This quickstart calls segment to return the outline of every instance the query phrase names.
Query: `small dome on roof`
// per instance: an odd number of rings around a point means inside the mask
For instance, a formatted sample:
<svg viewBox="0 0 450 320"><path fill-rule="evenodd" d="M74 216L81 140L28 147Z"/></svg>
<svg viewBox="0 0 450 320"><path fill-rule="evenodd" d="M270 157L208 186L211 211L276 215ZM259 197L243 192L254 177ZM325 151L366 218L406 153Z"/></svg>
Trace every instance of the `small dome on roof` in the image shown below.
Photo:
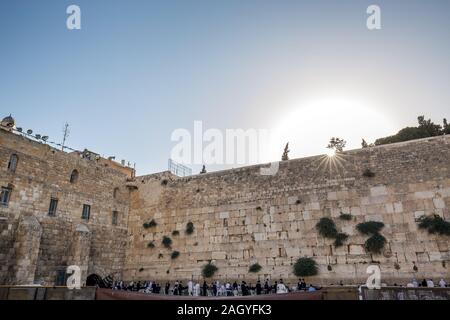
<svg viewBox="0 0 450 320"><path fill-rule="evenodd" d="M3 119L1 122L1 126L3 127L10 128L10 129L15 127L15 122L14 118L10 115L4 118Z"/></svg>

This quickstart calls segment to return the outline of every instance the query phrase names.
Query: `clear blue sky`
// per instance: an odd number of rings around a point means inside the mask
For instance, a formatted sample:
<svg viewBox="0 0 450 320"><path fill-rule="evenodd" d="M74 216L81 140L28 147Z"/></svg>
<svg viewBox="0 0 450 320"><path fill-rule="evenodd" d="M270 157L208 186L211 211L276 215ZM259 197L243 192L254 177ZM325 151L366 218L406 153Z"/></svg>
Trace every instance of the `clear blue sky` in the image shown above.
<svg viewBox="0 0 450 320"><path fill-rule="evenodd" d="M303 101L337 97L349 100L356 99L387 119L388 125L380 124L381 132L366 125L356 128L351 132L336 132L337 136L348 135L349 147L357 147L361 140L351 137L374 137L408 125L413 125L417 115L424 114L438 122L444 117L450 117L450 0L422 1L407 0L385 1L347 1L221 0L107 1L99 0L43 1L1 0L0 8L0 116L12 113L19 125L61 141L63 122L70 122L71 131L68 144L77 149L87 148L107 156L111 155L137 163L138 175L165 170L173 143L169 138L175 128L192 129L194 120L201 120L209 128L271 128L297 109L301 110ZM297 135L292 131L291 158L320 152L317 144ZM66 28L66 7L71 4L80 5L82 13L82 30L70 31ZM366 7L371 4L379 4L382 15L382 30L370 31L366 28ZM299 118L299 126L316 130L311 135L320 137L326 145L326 136L321 136L322 120L314 117L305 125ZM364 119L364 112L358 119Z"/></svg>

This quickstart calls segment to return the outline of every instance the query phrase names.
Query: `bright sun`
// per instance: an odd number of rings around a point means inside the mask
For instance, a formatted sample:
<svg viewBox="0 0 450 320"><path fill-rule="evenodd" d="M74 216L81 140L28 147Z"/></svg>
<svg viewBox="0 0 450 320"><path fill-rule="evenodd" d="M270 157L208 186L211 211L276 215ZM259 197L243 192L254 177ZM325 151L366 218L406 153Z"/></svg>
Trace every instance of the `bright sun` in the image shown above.
<svg viewBox="0 0 450 320"><path fill-rule="evenodd" d="M289 141L290 159L300 157L323 154L334 155L334 150L326 148L330 138L335 136L347 140L346 150L360 148L362 137L368 142L372 142L377 138L393 134L397 131L396 126L387 116L369 103L348 99L334 98L332 99L320 99L294 105L290 108L292 112L279 122L277 126L271 131L270 155L267 155L273 160L279 160L284 145Z"/></svg>
<svg viewBox="0 0 450 320"><path fill-rule="evenodd" d="M336 155L336 153L334 149L328 148L327 149L327 156L332 157Z"/></svg>

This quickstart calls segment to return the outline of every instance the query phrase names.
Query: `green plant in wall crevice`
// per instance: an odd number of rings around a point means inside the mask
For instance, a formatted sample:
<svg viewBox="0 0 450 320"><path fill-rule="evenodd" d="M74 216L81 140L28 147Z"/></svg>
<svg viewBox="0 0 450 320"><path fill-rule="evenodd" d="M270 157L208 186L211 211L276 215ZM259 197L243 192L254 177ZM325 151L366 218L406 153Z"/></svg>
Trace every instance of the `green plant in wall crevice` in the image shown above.
<svg viewBox="0 0 450 320"><path fill-rule="evenodd" d="M186 231L185 229L186 234L191 235L194 231L194 224L192 222L188 222L186 226Z"/></svg>
<svg viewBox="0 0 450 320"><path fill-rule="evenodd" d="M169 248L171 247L172 241L170 237L164 236L161 243L162 243L164 247Z"/></svg>
<svg viewBox="0 0 450 320"><path fill-rule="evenodd" d="M359 223L356 227L357 230L361 233L365 235L373 235L379 233L384 226L384 223L375 221L369 221L367 222Z"/></svg>
<svg viewBox="0 0 450 320"><path fill-rule="evenodd" d="M339 247L343 245L345 240L346 240L348 239L348 235L345 233L338 233L335 239L334 243L335 247Z"/></svg>
<svg viewBox="0 0 450 320"><path fill-rule="evenodd" d="M304 257L298 259L293 266L293 273L298 277L303 277L314 276L318 274L318 267L316 261L308 257Z"/></svg>
<svg viewBox="0 0 450 320"><path fill-rule="evenodd" d="M316 227L320 235L326 238L335 239L338 233L335 224L332 219L326 217L322 217L316 225Z"/></svg>
<svg viewBox="0 0 450 320"><path fill-rule="evenodd" d="M209 263L203 266L202 270L202 274L204 278L210 278L215 274L218 269L215 265L210 262Z"/></svg>
<svg viewBox="0 0 450 320"><path fill-rule="evenodd" d="M262 266L257 263L255 263L253 264L249 267L249 272L254 273L258 273L260 270L261 272Z"/></svg>
<svg viewBox="0 0 450 320"><path fill-rule="evenodd" d="M376 233L367 239L365 243L365 249L369 252L375 254L380 254L382 251L386 243L387 242L385 237L378 233Z"/></svg>
<svg viewBox="0 0 450 320"><path fill-rule="evenodd" d="M153 218L150 222L145 222L143 225L144 228L146 229L154 227L158 224L156 222Z"/></svg>
<svg viewBox="0 0 450 320"><path fill-rule="evenodd" d="M365 250L370 253L374 254L378 254L382 253L382 251L387 241L386 238L379 233L382 229L384 227L384 223L375 221L370 221L361 223L356 226L356 229L362 234L371 236L366 240L365 245Z"/></svg>
<svg viewBox="0 0 450 320"><path fill-rule="evenodd" d="M443 218L438 215L434 215L430 216L425 216L420 218L418 228L427 230L429 234L433 234L444 235L450 236L450 222L445 221Z"/></svg>
<svg viewBox="0 0 450 320"><path fill-rule="evenodd" d="M339 218L340 219L345 221L349 221L352 220L352 215L350 214L342 213L341 211Z"/></svg>
<svg viewBox="0 0 450 320"><path fill-rule="evenodd" d="M326 238L332 239L336 240L334 242L335 247L339 247L343 245L345 240L348 238L348 235L344 233L339 233L333 220L327 217L322 217L316 225L316 229L317 229L320 235Z"/></svg>

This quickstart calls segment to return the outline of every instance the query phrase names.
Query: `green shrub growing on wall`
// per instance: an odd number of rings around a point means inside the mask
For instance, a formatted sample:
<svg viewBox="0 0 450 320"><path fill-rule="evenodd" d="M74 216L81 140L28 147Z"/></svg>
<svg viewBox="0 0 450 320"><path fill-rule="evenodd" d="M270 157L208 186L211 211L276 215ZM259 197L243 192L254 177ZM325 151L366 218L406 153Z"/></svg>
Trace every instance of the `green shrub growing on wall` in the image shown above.
<svg viewBox="0 0 450 320"><path fill-rule="evenodd" d="M143 225L144 228L146 229L154 227L158 224L156 222L153 218L150 222L145 222Z"/></svg>
<svg viewBox="0 0 450 320"><path fill-rule="evenodd" d="M365 241L365 248L367 252L375 254L380 254L386 243L386 238L379 233L384 226L384 223L380 222L372 221L361 223L356 226L356 228L359 232L366 235L371 235L371 237Z"/></svg>
<svg viewBox="0 0 450 320"><path fill-rule="evenodd" d="M316 225L317 230L318 230L320 235L326 238L335 239L338 233L334 221L329 218L325 217L320 219L318 223Z"/></svg>
<svg viewBox="0 0 450 320"><path fill-rule="evenodd" d="M365 177L369 178L373 178L375 175L376 174L369 169L365 169L362 175Z"/></svg>
<svg viewBox="0 0 450 320"><path fill-rule="evenodd" d="M192 222L188 222L186 226L186 234L190 235L191 234L194 232L194 224Z"/></svg>
<svg viewBox="0 0 450 320"><path fill-rule="evenodd" d="M339 217L339 219L343 220L348 221L352 220L352 215L350 214L341 213Z"/></svg>
<svg viewBox="0 0 450 320"><path fill-rule="evenodd" d="M418 225L420 229L425 229L427 230L429 234L450 235L450 223L446 221L441 217L438 215L432 215L434 216L430 216L422 217L419 221L419 225Z"/></svg>
<svg viewBox="0 0 450 320"><path fill-rule="evenodd" d="M175 259L179 257L178 256L181 254L177 251L173 251L171 255L171 259Z"/></svg>
<svg viewBox="0 0 450 320"><path fill-rule="evenodd" d="M338 233L335 239L334 245L336 246L334 247L339 247L343 245L345 240L349 237L348 236L346 233Z"/></svg>
<svg viewBox="0 0 450 320"><path fill-rule="evenodd" d="M318 267L316 262L312 259L307 257L302 257L304 258L299 258L293 266L293 273L298 277L305 277L317 275L318 271Z"/></svg>
<svg viewBox="0 0 450 320"><path fill-rule="evenodd" d="M177 230L175 230L172 232L172 236L178 236L179 235L179 231Z"/></svg>
<svg viewBox="0 0 450 320"><path fill-rule="evenodd" d="M156 247L155 246L154 241L152 241L148 243L147 246L147 247L152 248Z"/></svg>
<svg viewBox="0 0 450 320"><path fill-rule="evenodd" d="M356 229L361 233L365 235L374 235L380 232L383 227L384 227L384 223L380 222L372 221L367 222L361 223L356 226Z"/></svg>
<svg viewBox="0 0 450 320"><path fill-rule="evenodd" d="M202 270L202 274L204 278L211 278L215 273L218 269L215 265L210 262L209 263L203 266Z"/></svg>
<svg viewBox="0 0 450 320"><path fill-rule="evenodd" d="M254 273L258 273L262 268L262 266L257 263L253 264L249 267L249 272Z"/></svg>
<svg viewBox="0 0 450 320"><path fill-rule="evenodd" d="M373 235L368 239L367 239L365 243L365 247L366 251L367 251L374 254L380 254L385 245L386 241L386 238L380 234L377 233Z"/></svg>
<svg viewBox="0 0 450 320"><path fill-rule="evenodd" d="M333 244L337 247L343 246L344 242L348 237L348 235L344 233L339 233L336 228L336 226L333 220L329 218L325 217L320 219L318 223L316 225L317 230L318 230L320 235L326 238L333 239L335 240Z"/></svg>
<svg viewBox="0 0 450 320"><path fill-rule="evenodd" d="M164 236L162 240L162 245L163 243L164 247L169 248L170 248L170 247L172 243L172 241L170 237Z"/></svg>

